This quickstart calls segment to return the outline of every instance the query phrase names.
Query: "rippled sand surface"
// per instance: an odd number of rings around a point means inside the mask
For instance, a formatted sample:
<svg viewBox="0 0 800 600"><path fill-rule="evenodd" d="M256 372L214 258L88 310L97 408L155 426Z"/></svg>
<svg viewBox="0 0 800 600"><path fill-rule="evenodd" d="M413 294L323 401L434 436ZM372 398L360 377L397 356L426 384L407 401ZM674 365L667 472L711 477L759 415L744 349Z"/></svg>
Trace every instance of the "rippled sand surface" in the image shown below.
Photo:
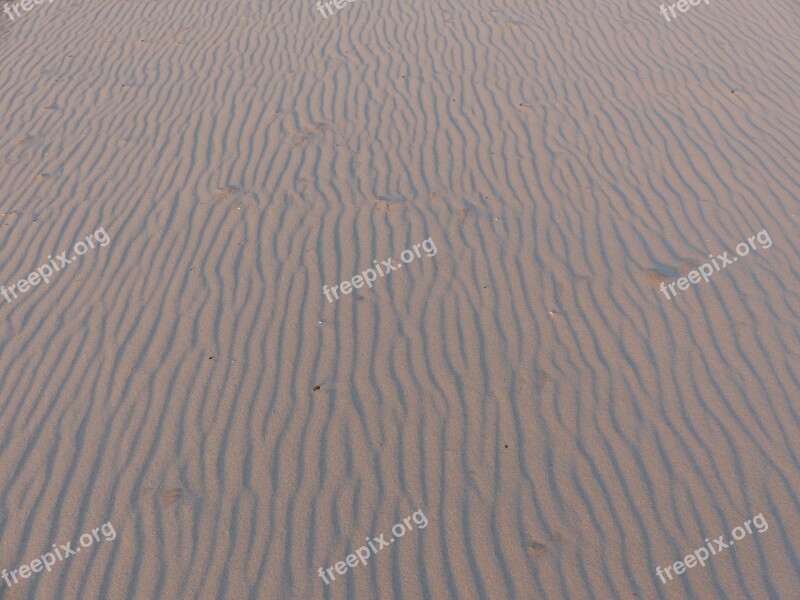
<svg viewBox="0 0 800 600"><path fill-rule="evenodd" d="M10 286L102 227L110 238L13 300L0 299L0 567L10 571L109 522L116 533L10 587L0 580L2 599L488 599L794 599L800 586L800 268L800 17L795 3L709 0L666 22L654 1L353 2L324 19L313 2L53 0L12 21L0 11L0 284ZM655 573L760 514L768 525L664 584ZM330 303L321 292L429 238L437 249ZM772 241L669 299L659 289L764 230ZM418 510L427 518L342 576L334 565ZM325 585L318 568L333 568L337 579Z"/></svg>

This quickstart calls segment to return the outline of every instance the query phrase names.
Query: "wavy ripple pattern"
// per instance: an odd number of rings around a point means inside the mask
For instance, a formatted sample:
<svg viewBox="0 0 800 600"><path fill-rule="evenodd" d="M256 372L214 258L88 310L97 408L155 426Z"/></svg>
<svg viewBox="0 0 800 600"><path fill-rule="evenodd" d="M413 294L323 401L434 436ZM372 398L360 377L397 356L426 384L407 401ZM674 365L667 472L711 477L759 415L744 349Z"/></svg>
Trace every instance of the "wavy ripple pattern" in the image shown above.
<svg viewBox="0 0 800 600"><path fill-rule="evenodd" d="M60 0L37 6L13 23L0 16L0 170L0 283L11 284L101 226L112 239L0 311L0 567L11 569L110 520L118 536L0 593L3 598L414 599L793 598L800 584L800 450L798 290L800 158L799 17L791 2L710 1L666 24L655 2L428 2L352 3L324 20L311 2L130 2ZM665 586L654 572L760 512L770 527ZM766 227L774 243L668 301L657 288ZM326 587L316 574L419 508L430 521ZM439 250L330 305L320 291L430 237Z"/></svg>

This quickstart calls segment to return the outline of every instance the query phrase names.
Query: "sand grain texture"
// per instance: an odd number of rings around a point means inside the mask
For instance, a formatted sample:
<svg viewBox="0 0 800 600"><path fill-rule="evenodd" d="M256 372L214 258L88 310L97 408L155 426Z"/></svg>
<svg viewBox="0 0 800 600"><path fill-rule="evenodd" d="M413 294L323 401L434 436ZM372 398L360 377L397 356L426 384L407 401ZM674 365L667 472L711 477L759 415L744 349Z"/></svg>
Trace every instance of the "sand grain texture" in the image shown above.
<svg viewBox="0 0 800 600"><path fill-rule="evenodd" d="M792 599L800 587L800 422L798 261L800 213L800 17L795 3L710 0L666 24L654 2L354 2L324 21L311 2L53 0L12 23L0 12L0 186L0 283L11 284L101 226L112 239L12 303L0 303L0 568L12 569L110 520L118 534L0 593L3 599L591 599ZM774 242L668 301L657 288L766 227ZM760 512L770 526L664 586L654 573ZM321 290L430 237L439 250L330 305ZM429 521L326 587L316 574L419 508Z"/></svg>

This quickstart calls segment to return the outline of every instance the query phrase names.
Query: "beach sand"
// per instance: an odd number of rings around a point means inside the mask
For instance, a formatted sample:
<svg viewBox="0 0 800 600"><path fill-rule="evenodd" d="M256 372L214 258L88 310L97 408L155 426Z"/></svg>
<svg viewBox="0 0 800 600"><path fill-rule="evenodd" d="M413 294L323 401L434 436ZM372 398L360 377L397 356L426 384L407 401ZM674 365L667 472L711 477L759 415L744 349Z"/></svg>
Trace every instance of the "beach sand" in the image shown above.
<svg viewBox="0 0 800 600"><path fill-rule="evenodd" d="M117 533L11 586L0 581L2 599L640 599L793 599L800 587L800 304L798 274L800 251L800 19L794 3L709 0L666 22L655 2L353 2L324 19L312 2L53 0L11 21L0 12L0 187L0 285L12 285L102 227L110 238L8 303L0 297L0 568L11 570L108 522ZM768 526L664 584L655 573L761 513ZM659 289L764 229L773 241L669 299ZM330 303L321 292L429 238L437 249ZM418 510L428 519L326 585L317 570L331 567Z"/></svg>

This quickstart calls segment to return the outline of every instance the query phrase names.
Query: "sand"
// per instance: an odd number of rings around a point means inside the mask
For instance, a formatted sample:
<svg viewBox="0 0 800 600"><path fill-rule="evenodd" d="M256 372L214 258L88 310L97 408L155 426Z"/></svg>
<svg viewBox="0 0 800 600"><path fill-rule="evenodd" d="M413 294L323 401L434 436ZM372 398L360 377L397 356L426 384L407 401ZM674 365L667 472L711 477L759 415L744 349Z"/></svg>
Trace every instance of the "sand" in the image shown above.
<svg viewBox="0 0 800 600"><path fill-rule="evenodd" d="M102 227L110 239L10 302L0 300L0 568L11 570L110 521L117 533L10 587L0 581L3 599L655 599L793 599L800 587L800 353L798 277L800 206L800 17L793 1L709 0L667 23L653 2L355 2L323 19L313 2L53 0L11 22L0 12L0 116L0 284L10 286ZM765 228L773 242L669 299L658 289ZM655 573L760 513L769 525L664 585ZM419 509L429 521L326 585L318 574ZM430 238L438 249L331 303L321 291Z"/></svg>

